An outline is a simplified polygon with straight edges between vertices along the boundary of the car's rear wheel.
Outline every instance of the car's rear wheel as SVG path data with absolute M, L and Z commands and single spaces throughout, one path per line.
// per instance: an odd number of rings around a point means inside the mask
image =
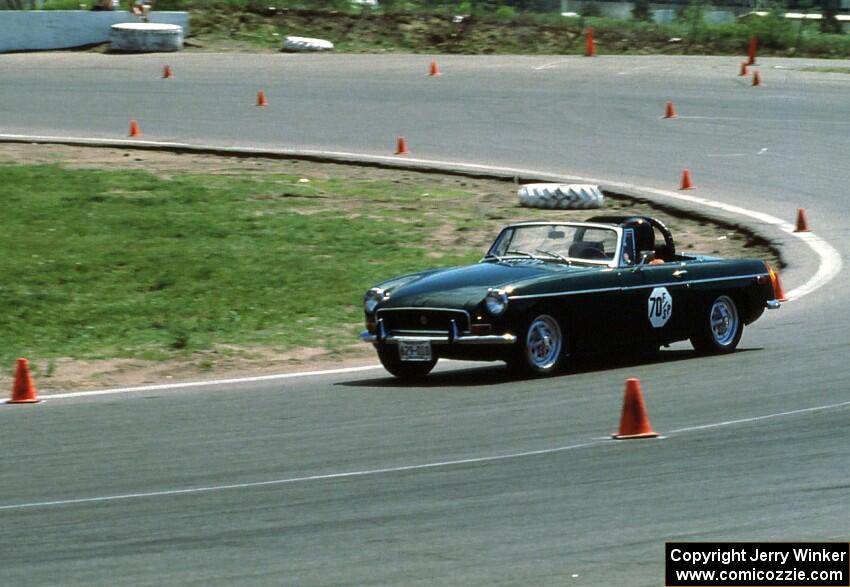
M 506 361 L 511 369 L 536 375 L 548 375 L 556 372 L 561 365 L 564 349 L 564 338 L 558 320 L 549 314 L 540 314 L 530 321 L 524 329 L 519 339 L 514 354 Z
M 377 346 L 376 348 L 379 359 L 386 370 L 393 375 L 399 378 L 408 380 L 424 378 L 436 365 L 438 359 L 435 355 L 430 361 L 400 361 L 398 346 L 392 345 L 387 346 Z
M 740 341 L 743 331 L 743 324 L 736 304 L 733 298 L 724 294 L 711 299 L 701 310 L 696 325 L 696 330 L 690 340 L 697 351 L 703 354 L 722 354 L 734 351 Z

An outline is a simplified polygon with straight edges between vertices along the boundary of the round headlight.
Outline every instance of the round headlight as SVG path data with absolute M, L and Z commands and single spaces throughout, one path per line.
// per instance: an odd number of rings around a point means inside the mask
M 485 301 L 486 307 L 489 313 L 496 316 L 501 314 L 506 310 L 508 303 L 508 296 L 504 291 L 491 289 L 487 294 Z
M 373 288 L 366 292 L 364 299 L 364 309 L 367 314 L 371 314 L 375 312 L 379 303 L 385 299 L 386 295 L 382 289 L 378 288 Z

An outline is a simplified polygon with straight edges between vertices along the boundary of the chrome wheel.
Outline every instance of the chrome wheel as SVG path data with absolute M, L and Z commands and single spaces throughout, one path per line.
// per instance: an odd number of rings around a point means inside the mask
M 728 296 L 721 296 L 716 299 L 711 308 L 709 317 L 711 333 L 717 346 L 726 347 L 733 343 L 737 337 L 739 325 L 739 319 L 736 307 L 733 301 Z
M 525 344 L 525 353 L 529 366 L 537 372 L 544 372 L 554 369 L 560 357 L 562 348 L 562 334 L 557 321 L 549 315 L 540 315 L 528 327 Z
M 743 333 L 744 323 L 740 317 L 737 305 L 732 296 L 727 294 L 721 294 L 697 302 L 699 309 L 699 318 L 695 323 L 690 339 L 696 351 L 701 354 L 721 354 L 734 352 L 739 343 Z

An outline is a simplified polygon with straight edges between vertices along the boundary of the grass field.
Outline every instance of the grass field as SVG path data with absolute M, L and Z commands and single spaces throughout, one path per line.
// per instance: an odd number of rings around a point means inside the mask
M 181 175 L 166 179 L 144 171 L 69 170 L 54 165 L 0 166 L 0 181 L 4 186 L 5 213 L 0 218 L 0 273 L 8 277 L 0 287 L 0 360 L 6 365 L 17 356 L 129 357 L 159 359 L 210 347 L 215 344 L 337 347 L 352 342 L 361 320 L 360 298 L 367 287 L 383 278 L 422 267 L 428 235 L 437 222 L 426 215 L 403 219 L 405 204 L 422 196 L 422 191 L 382 182 L 329 180 L 300 182 L 299 177 L 283 175 Z M 430 260 L 446 265 L 474 259 L 481 251 L 463 250 Z M 463 198 L 464 193 L 429 188 L 431 202 Z

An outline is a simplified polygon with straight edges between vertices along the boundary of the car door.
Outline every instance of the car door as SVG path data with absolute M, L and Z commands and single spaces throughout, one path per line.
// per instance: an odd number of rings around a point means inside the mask
M 662 344 L 687 338 L 691 329 L 690 293 L 688 269 L 684 263 L 664 263 L 662 264 L 645 264 L 620 270 L 622 290 L 628 314 L 624 318 L 624 324 L 630 336 L 644 342 Z
M 620 321 L 625 309 L 623 305 L 624 301 L 621 290 L 620 270 L 606 267 L 600 267 L 589 271 L 577 278 L 572 279 L 569 286 L 570 290 L 569 295 L 559 299 L 561 311 L 569 317 L 572 342 L 576 349 L 594 352 L 609 349 L 613 339 L 617 337 L 621 326 Z

